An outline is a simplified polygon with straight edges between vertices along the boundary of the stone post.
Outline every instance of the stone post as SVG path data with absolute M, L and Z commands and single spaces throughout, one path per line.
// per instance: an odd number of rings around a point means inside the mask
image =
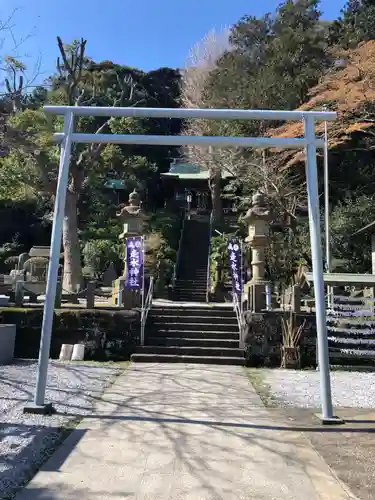
M 260 312 L 266 308 L 266 285 L 269 285 L 269 282 L 265 280 L 265 251 L 269 243 L 269 225 L 272 216 L 269 208 L 262 193 L 256 192 L 252 198 L 252 206 L 245 215 L 244 220 L 248 225 L 248 236 L 246 240 L 249 244 L 251 248 L 252 258 L 251 262 L 252 270 L 252 277 L 248 285 L 249 295 L 248 299 L 249 309 L 253 312 Z
M 60 280 L 58 280 L 56 286 L 55 304 L 55 308 L 59 308 L 61 307 L 62 299 L 62 281 Z
M 86 308 L 89 309 L 94 309 L 95 307 L 95 296 L 96 282 L 94 281 L 89 281 L 87 282 L 86 299 Z
M 24 296 L 24 282 L 22 281 L 16 281 L 15 284 L 15 303 L 16 307 L 21 307 L 23 306 Z

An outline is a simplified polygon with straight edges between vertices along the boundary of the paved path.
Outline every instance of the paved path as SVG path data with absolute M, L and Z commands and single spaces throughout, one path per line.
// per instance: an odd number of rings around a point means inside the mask
M 327 465 L 313 449 L 302 434 L 274 421 L 249 383 L 243 368 L 222 366 L 167 364 L 135 364 L 105 393 L 103 401 L 98 403 L 97 413 L 90 418 L 86 418 L 24 490 L 17 496 L 17 500 L 118 500 L 122 499 L 151 500 L 248 500 L 347 500 L 352 497 L 331 473 Z

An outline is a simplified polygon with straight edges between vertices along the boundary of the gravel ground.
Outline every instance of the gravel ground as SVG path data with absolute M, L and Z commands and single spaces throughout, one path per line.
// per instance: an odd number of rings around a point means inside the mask
M 38 468 L 53 451 L 64 435 L 67 426 L 71 425 L 78 419 L 90 412 L 97 398 L 119 369 L 115 367 L 102 366 L 95 364 L 65 364 L 51 361 L 48 374 L 48 387 L 46 393 L 46 402 L 52 402 L 58 413 L 52 416 L 32 415 L 23 415 L 23 408 L 26 402 L 32 400 L 35 384 L 37 363 L 24 361 L 9 365 L 0 367 L 0 499 L 5 500 L 11 498 L 17 489 L 31 478 Z
M 320 408 L 320 397 L 319 372 L 315 371 L 266 370 L 262 370 L 263 380 L 269 387 L 272 397 L 276 399 L 280 406 L 291 406 L 299 408 Z M 371 409 L 375 408 L 375 373 L 359 372 L 332 371 L 331 375 L 332 397 L 334 407 L 353 408 L 367 408 Z

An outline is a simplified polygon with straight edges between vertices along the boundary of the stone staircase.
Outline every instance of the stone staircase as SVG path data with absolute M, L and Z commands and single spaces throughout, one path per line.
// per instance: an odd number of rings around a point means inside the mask
M 145 346 L 139 346 L 131 358 L 133 362 L 167 362 L 200 363 L 230 365 L 245 365 L 244 350 L 239 348 L 239 331 L 236 316 L 231 305 L 227 307 L 201 304 L 193 304 L 179 305 L 175 302 L 173 305 L 153 306 L 150 310 L 146 325 Z
M 180 251 L 180 260 L 177 272 L 174 294 L 175 301 L 192 302 L 206 302 L 207 284 L 207 273 L 209 242 L 209 216 L 195 216 L 190 220 L 186 220 L 185 222 Z

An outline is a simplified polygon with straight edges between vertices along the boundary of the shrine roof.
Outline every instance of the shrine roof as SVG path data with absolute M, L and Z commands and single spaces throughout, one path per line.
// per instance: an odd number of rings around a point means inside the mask
M 160 174 L 162 177 L 166 177 L 177 178 L 183 180 L 208 180 L 209 174 L 208 170 L 204 169 L 198 165 L 191 164 L 187 163 L 172 163 L 168 172 Z M 223 178 L 232 178 L 233 176 L 228 172 L 223 172 L 222 175 Z

